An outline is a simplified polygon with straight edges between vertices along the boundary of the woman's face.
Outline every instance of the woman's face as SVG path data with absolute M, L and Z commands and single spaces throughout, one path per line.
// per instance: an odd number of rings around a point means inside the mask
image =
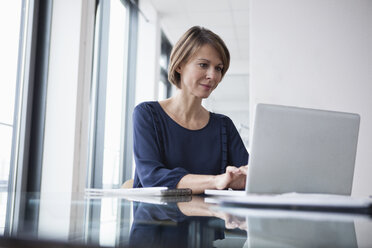
M 177 68 L 177 72 L 180 73 L 180 83 L 181 89 L 184 93 L 192 95 L 199 98 L 207 98 L 216 87 L 221 80 L 222 76 L 223 65 L 219 55 L 215 48 L 208 44 L 206 44 L 199 49 L 194 56 L 189 59 L 186 63 Z

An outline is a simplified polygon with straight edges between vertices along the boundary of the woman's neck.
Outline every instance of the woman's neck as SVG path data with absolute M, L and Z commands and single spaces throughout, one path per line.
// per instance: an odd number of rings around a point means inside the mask
M 198 119 L 198 116 L 206 110 L 201 106 L 202 100 L 201 98 L 192 97 L 188 97 L 181 93 L 182 92 L 177 92 L 179 93 L 177 94 L 171 98 L 170 97 L 171 102 L 171 106 L 175 112 L 175 113 L 179 113 L 182 118 L 186 120 L 193 119 Z
M 193 129 L 197 129 L 201 128 L 206 125 L 209 119 L 209 112 L 201 105 L 202 99 L 194 97 L 189 97 L 184 95 L 180 92 L 177 92 L 177 94 L 170 98 L 160 102 L 160 104 L 168 115 L 177 122 L 181 125 L 187 128 Z

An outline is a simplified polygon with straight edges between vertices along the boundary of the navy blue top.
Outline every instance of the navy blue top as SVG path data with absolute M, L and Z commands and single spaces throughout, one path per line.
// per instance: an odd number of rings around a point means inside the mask
M 190 130 L 181 126 L 169 117 L 158 102 L 144 102 L 136 106 L 133 113 L 134 147 L 134 155 L 136 166 L 134 180 L 134 187 L 146 187 L 165 186 L 169 188 L 175 188 L 182 177 L 188 174 L 193 174 L 216 175 L 224 173 L 227 165 L 232 165 L 237 167 L 248 164 L 248 153 L 243 143 L 239 134 L 230 118 L 220 114 L 210 113 L 209 123 L 201 129 L 197 130 Z

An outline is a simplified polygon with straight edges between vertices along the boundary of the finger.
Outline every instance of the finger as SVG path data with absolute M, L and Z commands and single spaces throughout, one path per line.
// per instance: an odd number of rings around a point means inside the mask
M 226 172 L 231 173 L 235 173 L 240 170 L 236 167 L 234 166 L 227 166 L 226 168 Z
M 239 167 L 239 171 L 245 175 L 247 175 L 248 168 L 247 164 L 246 166 L 243 166 Z

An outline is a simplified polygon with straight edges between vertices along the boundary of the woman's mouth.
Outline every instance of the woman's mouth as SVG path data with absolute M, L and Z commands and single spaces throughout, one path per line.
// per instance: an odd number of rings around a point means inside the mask
M 207 90 L 209 90 L 213 87 L 211 85 L 201 84 L 202 87 Z

